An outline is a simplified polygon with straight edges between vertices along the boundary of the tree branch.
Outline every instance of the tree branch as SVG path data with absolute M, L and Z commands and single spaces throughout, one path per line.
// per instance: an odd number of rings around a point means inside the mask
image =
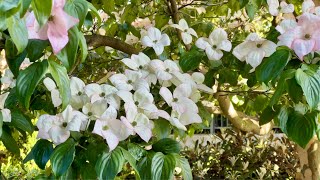
M 140 50 L 118 39 L 111 37 L 99 35 L 85 35 L 85 37 L 88 47 L 92 46 L 93 47 L 97 48 L 98 47 L 104 46 L 108 46 L 121 51 L 130 55 L 133 54 L 137 54 L 141 51 Z
M 232 103 L 229 98 L 228 94 L 224 92 L 216 92 L 215 96 L 219 103 L 219 105 L 223 113 L 234 126 L 239 129 L 246 132 L 252 132 L 256 134 L 262 135 L 266 134 L 271 130 L 272 130 L 273 125 L 272 123 L 268 123 L 264 125 L 260 126 L 259 123 L 258 118 L 250 116 L 236 110 L 235 109 Z
M 170 1 L 170 7 L 168 3 L 168 7 L 171 13 L 172 18 L 174 23 L 177 24 L 179 23 L 178 8 L 177 4 L 175 0 L 167 0 Z M 182 34 L 181 30 L 177 29 L 179 39 L 182 40 Z M 184 44 L 187 50 L 189 51 L 191 48 L 191 46 L 189 45 Z

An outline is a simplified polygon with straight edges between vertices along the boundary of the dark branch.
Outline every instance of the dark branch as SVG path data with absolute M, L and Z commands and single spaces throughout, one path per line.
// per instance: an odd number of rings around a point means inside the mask
M 133 54 L 137 54 L 141 51 L 140 50 L 118 39 L 111 37 L 99 35 L 87 35 L 85 36 L 88 47 L 95 47 L 95 48 L 103 46 L 108 46 L 121 51 L 130 55 Z

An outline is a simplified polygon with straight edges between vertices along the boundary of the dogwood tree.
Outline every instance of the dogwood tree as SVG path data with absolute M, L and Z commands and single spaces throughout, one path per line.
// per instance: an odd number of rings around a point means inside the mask
M 262 135 L 269 132 L 275 124 L 293 141 L 303 148 L 314 147 L 318 144 L 319 128 L 318 119 L 320 96 L 320 73 L 319 69 L 320 31 L 319 7 L 311 0 L 300 1 L 256 0 L 229 1 L 175 0 L 150 1 L 146 0 L 0 0 L 0 48 L 3 52 L 8 66 L 1 78 L 0 112 L 0 136 L 2 142 L 10 152 L 19 157 L 20 151 L 16 141 L 36 132 L 38 140 L 23 162 L 34 160 L 39 168 L 48 170 L 47 178 L 114 179 L 127 163 L 131 166 L 137 179 L 172 179 L 175 167 L 181 167 L 183 179 L 193 179 L 187 159 L 180 155 L 180 146 L 176 139 L 182 139 L 209 124 L 214 107 L 218 107 L 237 129 Z M 317 168 L 310 167 L 313 172 L 313 178 L 318 179 L 320 173 Z M 312 151 L 309 157 L 317 157 L 311 162 L 320 164 L 319 157 Z

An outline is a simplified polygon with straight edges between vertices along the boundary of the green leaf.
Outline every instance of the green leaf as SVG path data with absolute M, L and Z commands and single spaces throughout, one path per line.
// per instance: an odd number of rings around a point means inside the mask
M 155 27 L 159 29 L 160 29 L 168 23 L 170 18 L 168 17 L 171 17 L 165 14 L 156 14 L 155 17 Z
M 303 92 L 302 89 L 297 82 L 295 78 L 291 78 L 293 79 L 290 79 L 286 81 L 287 83 L 287 91 L 289 96 L 295 104 L 300 103 L 298 102 L 302 101 L 303 96 Z
M 139 173 L 136 163 L 136 159 L 126 150 L 120 147 L 120 148 L 125 159 L 125 161 L 126 159 L 134 170 L 135 170 L 136 174 L 136 179 L 139 179 L 137 180 L 141 179 Z
M 22 0 L 22 7 L 20 15 L 20 18 L 23 18 L 29 8 L 30 4 L 31 4 L 31 0 Z
M 125 161 L 125 159 L 120 148 L 119 147 L 110 152 L 105 152 L 101 155 L 96 164 L 95 169 L 100 180 L 101 179 L 106 179 L 110 180 L 115 178 L 118 173 L 122 170 L 123 165 Z
M 72 68 L 75 63 L 77 55 L 78 48 L 79 42 L 78 31 L 77 27 L 74 27 L 69 30 L 69 41 L 68 43 L 57 55 L 58 58 L 67 69 L 68 71 Z
M 161 139 L 169 137 L 171 131 L 171 127 L 170 123 L 166 120 L 160 119 L 154 121 L 155 127 L 153 130 L 153 132 L 158 139 Z
M 97 18 L 97 26 L 98 28 L 101 24 L 101 18 L 99 13 L 95 7 L 89 2 L 88 1 L 88 6 L 90 10 L 90 12 L 92 16 L 93 17 Z
M 147 152 L 145 149 L 138 145 L 133 143 L 128 143 L 127 147 L 129 152 L 136 160 L 139 160 L 148 153 Z
M 153 144 L 152 149 L 156 152 L 161 152 L 165 154 L 174 153 L 179 153 L 181 149 L 180 143 L 170 138 L 165 138 L 163 139 L 162 139 Z
M 16 155 L 19 155 L 20 154 L 20 150 L 18 146 L 16 141 L 15 140 L 12 136 L 10 132 L 10 129 L 8 128 L 4 128 L 3 126 L 2 133 L 1 138 L 0 138 L 4 145 L 8 150 Z
M 239 76 L 237 72 L 234 71 L 229 69 L 230 68 L 223 68 L 219 70 L 219 77 L 218 81 L 222 84 L 224 83 L 228 83 L 233 86 L 236 86 L 238 83 L 238 76 Z
M 135 20 L 137 13 L 136 7 L 132 4 L 128 5 L 127 5 L 124 10 L 123 14 L 121 16 L 121 21 L 122 23 L 126 22 L 126 23 L 130 24 Z
M 298 84 L 302 87 L 303 92 L 306 98 L 307 102 L 311 108 L 317 108 L 318 105 L 320 101 L 320 90 L 319 92 L 320 86 L 320 76 L 318 73 L 314 72 L 310 69 L 306 69 L 304 72 L 302 69 L 298 69 L 296 72 L 295 76 Z
M 27 54 L 28 53 L 24 50 L 22 53 L 18 54 L 17 55 L 17 50 L 15 46 L 11 40 L 9 39 L 7 39 L 5 45 L 5 49 L 6 55 L 5 53 L 7 63 L 10 69 L 16 78 L 18 76 L 19 72 L 20 66 L 24 60 Z
M 2 131 L 3 123 L 3 116 L 1 110 L 0 112 L 0 138 L 1 138 L 3 130 Z
M 204 84 L 208 86 L 208 87 L 212 87 L 215 83 L 215 79 L 214 74 L 215 76 L 215 70 L 210 69 L 205 75 L 205 77 Z
M 295 75 L 296 70 L 294 69 L 291 69 L 284 71 L 281 76 L 277 84 L 277 87 L 275 92 L 270 101 L 269 105 L 272 106 L 276 104 L 279 100 L 282 95 L 286 89 L 286 81 L 293 78 Z
M 248 4 L 249 0 L 239 0 L 241 10 L 243 8 Z
M 52 171 L 54 172 L 55 176 L 61 176 L 67 172 L 73 161 L 75 156 L 75 143 L 73 139 L 68 139 L 67 141 L 61 144 L 55 148 L 50 158 L 51 165 L 52 167 Z
M 5 12 L 11 9 L 15 8 L 19 6 L 20 0 L 0 0 L 0 12 Z
M 45 60 L 41 62 L 36 62 L 31 65 L 24 70 L 20 71 L 16 84 L 18 97 L 19 100 L 23 105 L 26 109 L 28 109 L 30 104 L 29 103 L 32 95 L 35 89 L 38 84 L 42 79 L 47 72 L 48 67 L 48 63 L 47 60 Z
M 107 1 L 102 1 L 103 3 L 103 8 L 105 12 L 111 13 L 115 8 L 115 1 L 113 0 L 105 0 Z
M 289 115 L 290 114 L 292 110 L 291 108 L 288 108 L 284 106 L 282 107 L 281 107 L 280 111 L 277 117 L 277 124 L 284 133 L 287 134 L 287 127 L 286 127 Z
M 176 163 L 176 166 L 181 168 L 181 170 L 182 176 L 184 180 L 192 180 L 193 178 L 192 173 L 188 160 L 186 158 L 182 157 L 178 154 L 174 154 L 175 159 Z
M 253 20 L 256 13 L 260 8 L 262 1 L 263 0 L 249 0 L 249 1 L 245 7 L 246 7 L 246 11 L 250 19 Z
M 175 158 L 173 154 L 169 154 L 165 155 L 163 153 L 159 152 L 158 152 L 153 156 L 152 161 L 151 169 L 152 179 L 154 180 L 167 179 L 171 179 L 173 178 L 173 174 L 176 162 L 175 163 Z
M 78 34 L 80 44 L 79 42 L 79 44 L 81 52 L 81 62 L 84 62 L 85 61 L 88 54 L 88 49 L 87 45 L 86 40 L 83 33 L 79 31 Z
M 23 160 L 23 163 L 25 163 L 32 159 L 34 159 L 35 162 L 40 169 L 45 169 L 45 167 L 53 151 L 53 146 L 52 142 L 47 141 L 49 140 L 39 139 L 41 140 L 38 140 L 31 150 L 31 151 L 28 155 L 28 157 L 30 153 L 31 158 L 27 158 Z
M 6 21 L 8 28 L 9 33 L 13 41 L 17 48 L 18 52 L 19 53 L 20 53 L 27 47 L 28 41 L 28 34 L 25 21 L 19 17 L 17 16 L 12 16 L 8 18 L 7 17 Z
M 262 61 L 262 62 L 256 69 L 256 76 L 258 81 L 267 83 L 268 82 L 276 78 L 280 75 L 287 64 L 291 58 L 291 54 L 289 50 L 285 49 L 281 49 L 279 50 L 278 50 L 269 57 Z
M 11 125 L 15 126 L 15 127 L 27 132 L 31 135 L 34 130 L 34 127 L 30 119 L 22 114 L 19 110 L 12 110 L 11 113 Z
M 259 125 L 261 126 L 268 123 L 276 116 L 276 112 L 274 111 L 273 111 L 272 107 L 268 106 L 263 110 L 263 111 L 259 119 Z
M 51 11 L 53 3 L 52 0 L 32 0 L 31 4 L 32 6 L 33 11 L 35 15 L 36 19 L 40 26 L 41 27 L 47 22 L 51 14 Z
M 33 62 L 37 60 L 41 57 L 43 56 L 43 52 L 45 48 L 49 45 L 49 42 L 47 41 L 34 39 L 30 39 L 28 43 L 28 45 L 26 49 L 28 54 L 29 55 L 27 55 L 30 61 Z
M 78 27 L 81 28 L 81 26 L 82 26 L 86 16 L 88 12 L 88 5 L 87 1 L 83 0 L 73 0 L 71 1 L 67 1 L 64 7 L 64 10 L 70 15 L 74 17 L 79 19 L 79 23 Z
M 205 56 L 204 52 L 200 50 L 194 46 L 193 46 L 190 51 L 186 52 L 181 55 L 181 59 L 179 60 L 179 64 L 182 70 L 185 72 L 192 70 L 193 70 L 199 67 L 200 62 L 201 62 L 203 57 Z
M 49 71 L 57 84 L 60 94 L 62 101 L 62 109 L 65 109 L 69 103 L 71 96 L 70 83 L 66 68 L 63 66 L 62 66 L 51 60 L 49 60 Z
M 290 113 L 286 124 L 286 128 L 288 137 L 290 138 L 299 145 L 304 148 L 306 147 L 306 146 L 313 137 L 315 135 L 317 128 L 317 124 L 316 124 L 318 112 L 311 112 L 303 115 L 298 112 L 294 111 L 293 113 Z
M 139 173 L 141 177 L 141 179 L 146 180 L 144 179 L 148 180 L 146 179 L 151 179 L 151 173 L 152 157 L 154 156 L 150 155 L 151 153 L 141 159 L 138 164 L 138 167 Z

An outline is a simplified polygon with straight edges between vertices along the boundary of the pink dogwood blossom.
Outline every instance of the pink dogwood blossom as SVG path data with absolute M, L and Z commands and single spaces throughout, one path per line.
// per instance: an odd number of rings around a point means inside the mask
M 317 16 L 313 14 L 308 13 L 304 13 L 304 14 L 298 17 L 298 21 L 297 25 L 293 28 L 289 29 L 280 36 L 279 37 L 280 42 L 279 43 L 280 45 L 284 45 L 294 50 L 298 57 L 299 57 L 302 61 L 304 56 L 312 52 L 320 50 L 320 30 L 319 32 L 320 24 L 320 17 Z
M 48 20 L 46 24 L 44 24 L 41 28 L 35 18 L 34 12 L 29 13 L 26 19 L 29 39 L 38 39 L 45 40 L 49 39 L 50 42 L 53 49 L 53 51 L 56 55 L 58 53 L 65 47 L 69 40 L 68 35 L 68 30 L 79 22 L 79 20 L 67 14 L 63 9 L 63 8 L 65 4 L 65 0 L 54 0 L 51 12 L 51 15 Z

